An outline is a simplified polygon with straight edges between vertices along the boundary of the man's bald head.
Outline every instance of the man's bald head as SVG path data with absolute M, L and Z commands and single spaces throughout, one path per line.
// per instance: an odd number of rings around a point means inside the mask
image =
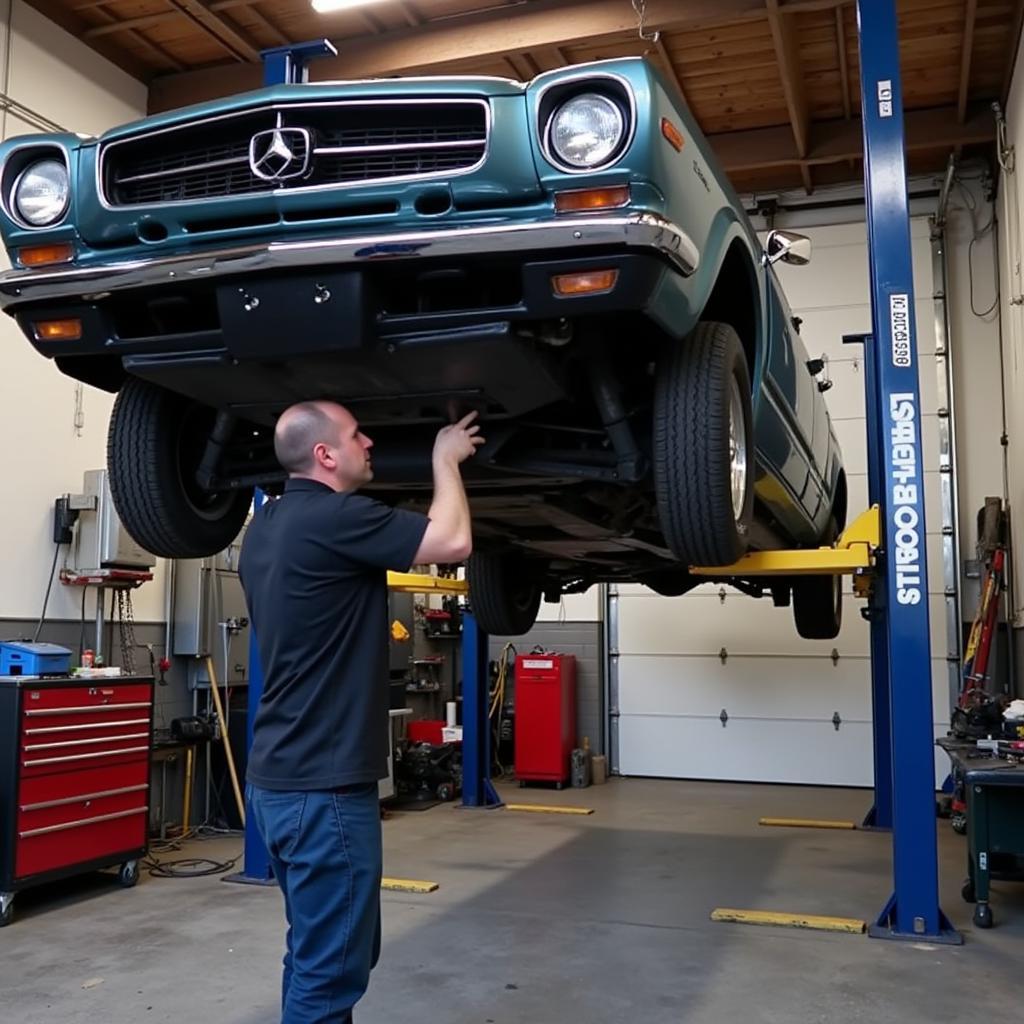
M 275 454 L 282 467 L 291 474 L 309 473 L 315 466 L 313 448 L 320 443 L 332 446 L 337 444 L 340 428 L 337 412 L 344 412 L 341 406 L 325 402 L 312 401 L 299 403 L 288 408 L 278 419 L 275 430 L 274 443 Z

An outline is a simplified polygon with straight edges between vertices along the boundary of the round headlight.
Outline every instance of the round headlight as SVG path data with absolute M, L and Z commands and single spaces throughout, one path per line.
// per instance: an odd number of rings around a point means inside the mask
M 596 93 L 584 93 L 569 100 L 556 111 L 551 119 L 549 139 L 552 153 L 570 167 L 585 169 L 600 166 L 613 155 L 623 139 L 625 124 L 622 112 L 616 103 L 604 96 Z
M 69 195 L 69 181 L 67 169 L 61 160 L 46 158 L 29 165 L 20 175 L 14 188 L 13 199 L 14 210 L 21 219 L 33 227 L 42 227 L 52 224 L 61 218 L 67 207 Z

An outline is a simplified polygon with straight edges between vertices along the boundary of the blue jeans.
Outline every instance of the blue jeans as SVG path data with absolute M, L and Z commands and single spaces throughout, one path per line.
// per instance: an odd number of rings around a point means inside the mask
M 364 994 L 380 952 L 380 887 L 382 868 L 382 843 L 377 783 L 368 783 L 333 791 L 283 792 L 247 785 L 247 797 L 252 817 L 267 847 L 273 871 L 283 893 L 288 925 L 282 989 L 282 1024 L 349 1024 L 353 1007 Z

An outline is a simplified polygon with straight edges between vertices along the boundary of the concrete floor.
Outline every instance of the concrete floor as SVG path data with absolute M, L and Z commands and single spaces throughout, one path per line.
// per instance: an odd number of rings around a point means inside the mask
M 888 835 L 875 833 L 758 828 L 759 815 L 860 819 L 868 794 L 854 791 L 614 779 L 607 786 L 581 791 L 508 790 L 507 799 L 593 806 L 589 818 L 463 811 L 446 804 L 425 812 L 396 814 L 385 822 L 386 874 L 440 882 L 432 895 L 384 894 L 385 953 L 356 1016 L 360 1024 L 544 1024 L 578 1020 L 593 1024 L 810 1024 L 814 1022 L 1011 1020 L 1019 1013 L 1018 985 L 1024 946 L 1024 885 L 996 884 L 994 895 L 995 929 L 978 932 L 960 895 L 965 841 L 939 823 L 944 909 L 966 938 L 962 947 L 882 942 L 862 937 L 712 923 L 707 915 L 716 905 L 871 918 L 890 895 Z M 19 895 L 15 924 L 0 932 L 0 1018 L 5 1024 L 276 1023 L 283 916 L 277 890 L 224 884 L 219 878 L 167 880 L 144 876 L 136 890 L 123 891 L 99 875 Z M 186 855 L 221 858 L 238 852 L 235 838 L 189 844 Z

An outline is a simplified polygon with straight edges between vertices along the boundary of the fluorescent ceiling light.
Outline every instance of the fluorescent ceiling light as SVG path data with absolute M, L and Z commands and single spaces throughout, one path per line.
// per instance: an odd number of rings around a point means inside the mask
M 378 2 L 380 0 L 311 0 L 311 4 L 314 10 L 320 13 L 329 13 L 341 11 L 350 8 L 364 5 L 369 3 Z

